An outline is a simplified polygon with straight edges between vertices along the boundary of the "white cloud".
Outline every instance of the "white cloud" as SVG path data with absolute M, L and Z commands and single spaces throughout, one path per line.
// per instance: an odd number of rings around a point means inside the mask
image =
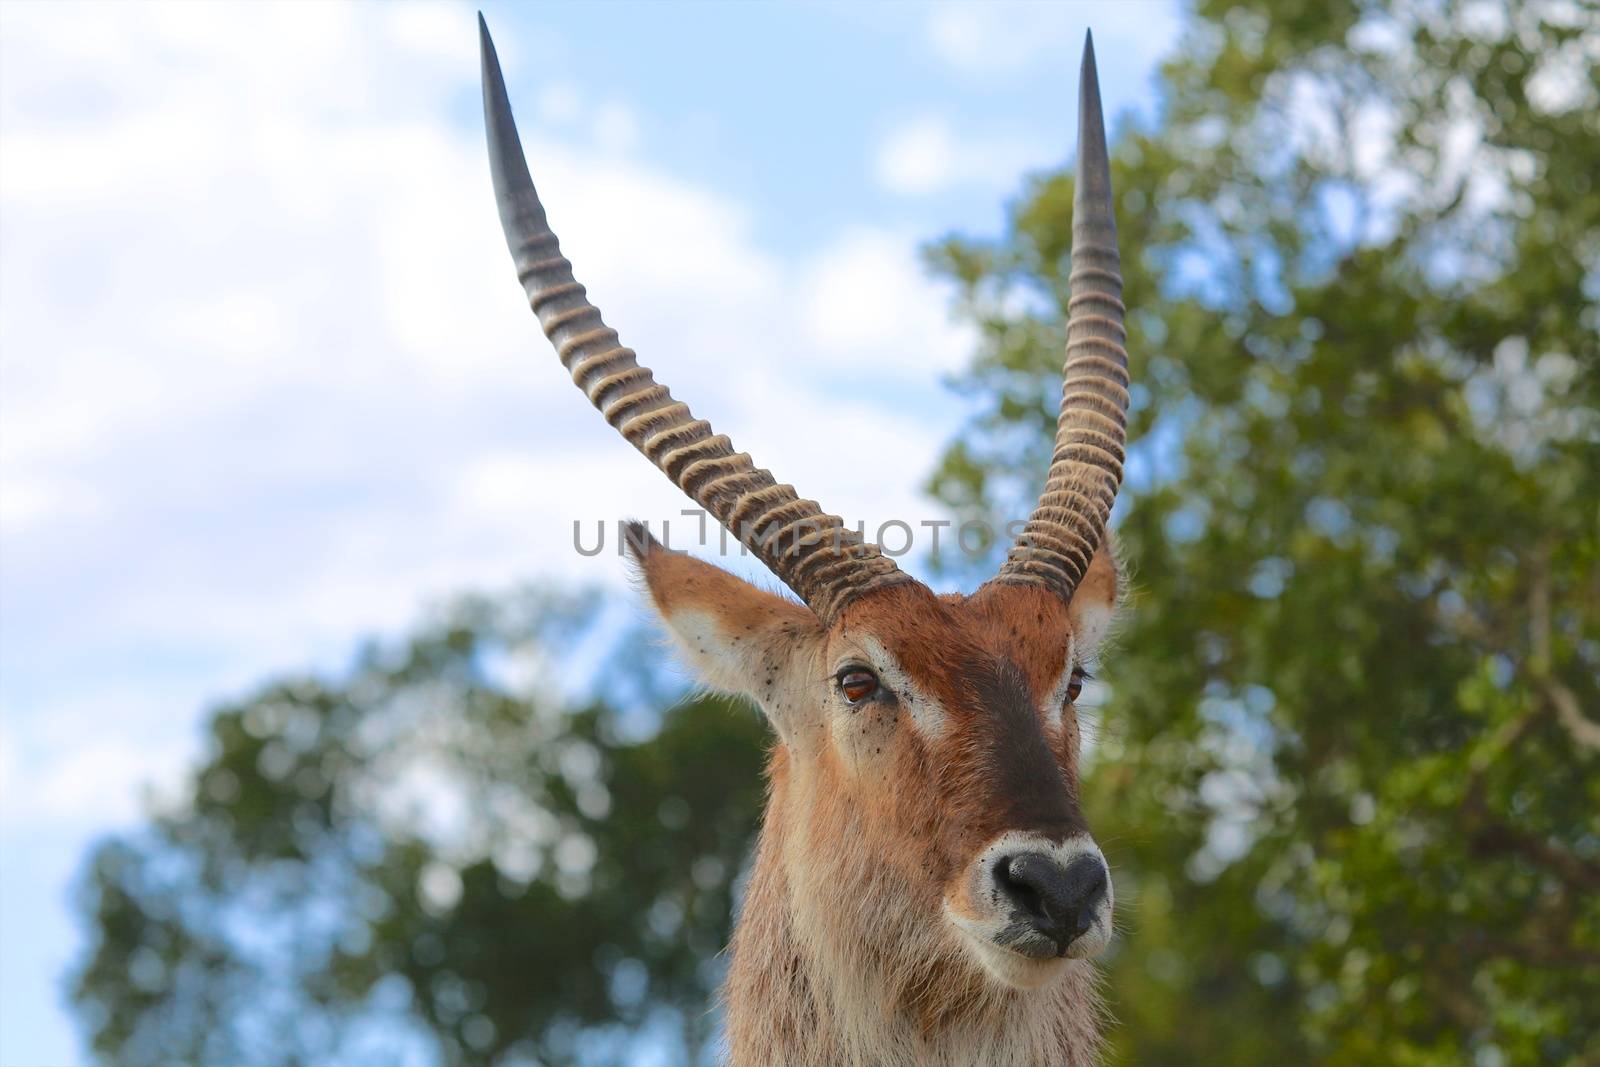
M 584 104 L 576 88 L 568 84 L 556 84 L 548 87 L 539 93 L 535 100 L 536 113 L 543 122 L 553 125 L 566 125 L 579 121 L 584 111 Z
M 936 116 L 923 116 L 907 121 L 890 132 L 877 151 L 873 165 L 874 177 L 885 190 L 906 195 L 922 195 L 941 192 L 958 187 L 976 187 L 999 194 L 1014 187 L 1018 174 L 1065 161 L 1066 145 L 1016 133 L 966 132 L 958 134 L 947 120 Z
M 950 5 L 937 8 L 930 14 L 926 29 L 929 42 L 938 56 L 964 72 L 979 74 L 991 71 L 997 61 L 1026 64 L 1039 47 L 1037 40 L 1030 41 L 1028 34 L 1011 28 L 1016 23 L 991 17 L 976 5 Z
M 934 192 L 949 186 L 955 179 L 958 166 L 957 149 L 948 124 L 936 118 L 927 117 L 912 121 L 892 133 L 883 144 L 876 159 L 875 174 L 881 184 L 893 191 L 913 194 Z
M 1174 5 L 1143 0 L 1087 5 L 994 0 L 985 4 L 945 3 L 930 9 L 924 28 L 925 39 L 934 54 L 963 75 L 991 81 L 1022 77 L 1047 64 L 1075 72 L 1084 31 L 1093 29 L 1103 78 L 1114 68 L 1147 70 L 1152 61 L 1167 51 L 1177 38 L 1181 14 Z M 1114 66 L 1110 57 L 1120 57 Z
M 594 137 L 597 144 L 614 153 L 625 153 L 634 147 L 638 137 L 638 124 L 631 110 L 624 105 L 611 101 L 596 108 L 594 114 Z
M 193 747 L 185 732 L 174 724 L 131 732 L 119 729 L 115 719 L 108 721 L 107 709 L 115 709 L 116 716 L 146 724 L 159 723 L 163 713 L 171 713 L 160 693 L 148 690 L 139 694 L 101 690 L 83 697 L 52 702 L 50 717 L 18 717 L 10 707 L 0 712 L 0 831 L 56 834 L 89 830 L 98 833 L 131 824 L 140 814 L 142 798 L 177 781 Z
M 18 763 L 15 743 L 11 740 L 10 733 L 3 721 L 0 721 L 0 823 L 9 817 L 8 812 L 18 778 Z
M 919 375 L 930 381 L 937 374 L 957 369 L 971 353 L 977 339 L 969 328 L 952 325 L 947 315 L 948 295 L 927 278 L 916 259 L 916 241 L 869 228 L 844 234 L 821 253 L 805 272 L 800 301 L 807 337 L 816 351 L 870 375 L 892 370 L 912 379 Z

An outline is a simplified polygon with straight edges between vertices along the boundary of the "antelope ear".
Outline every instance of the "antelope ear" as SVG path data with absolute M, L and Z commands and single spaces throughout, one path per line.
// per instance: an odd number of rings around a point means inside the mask
M 1077 658 L 1081 661 L 1094 659 L 1115 627 L 1122 589 L 1122 578 L 1114 536 L 1108 529 L 1089 567 L 1076 589 L 1068 609 L 1069 618 L 1073 631 Z
M 717 690 L 748 696 L 760 705 L 786 742 L 804 708 L 817 702 L 805 700 L 811 683 L 824 674 L 819 664 L 826 633 L 819 619 L 805 606 L 760 589 L 708 563 L 661 546 L 640 523 L 627 526 L 626 543 L 657 610 L 684 658 L 704 683 Z

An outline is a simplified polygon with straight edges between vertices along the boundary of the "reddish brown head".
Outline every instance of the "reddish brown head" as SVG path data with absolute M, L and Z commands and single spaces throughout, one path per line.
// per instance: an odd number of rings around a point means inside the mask
M 1091 837 L 1078 797 L 1079 726 L 1074 699 L 1115 611 L 1118 579 L 1111 552 L 1100 550 L 1070 604 L 1038 585 L 991 582 L 970 596 L 937 597 L 920 583 L 908 582 L 856 599 L 828 625 L 803 606 L 753 587 L 719 569 L 641 537 L 638 558 L 655 606 L 698 675 L 716 688 L 744 693 L 761 705 L 781 739 L 770 822 L 786 842 L 790 884 L 809 887 L 794 903 L 819 923 L 859 909 L 894 909 L 897 916 L 860 915 L 847 928 L 895 931 L 884 953 L 905 949 L 939 958 L 955 947 L 1008 986 L 1033 987 L 1050 979 L 1063 958 L 1092 956 L 1105 946 L 1111 933 L 1111 892 L 1106 865 Z

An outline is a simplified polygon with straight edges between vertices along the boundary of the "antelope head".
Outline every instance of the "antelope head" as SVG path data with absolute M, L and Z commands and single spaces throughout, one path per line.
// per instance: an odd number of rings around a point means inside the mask
M 1078 799 L 1079 728 L 1074 706 L 1085 671 L 1112 619 L 1120 582 L 1105 528 L 1121 478 L 1128 397 L 1121 285 L 1105 138 L 1091 41 L 1082 64 L 1068 339 L 1056 446 L 1042 495 L 997 576 L 969 596 L 938 596 L 789 485 L 780 483 L 669 393 L 605 323 L 559 249 L 526 167 L 492 41 L 480 22 L 486 123 L 495 191 L 510 250 L 534 313 L 577 385 L 620 434 L 755 553 L 798 596 L 798 602 L 753 587 L 718 568 L 659 545 L 640 527 L 630 528 L 632 550 L 659 615 L 705 683 L 748 696 L 763 709 L 779 739 L 772 766 L 773 790 L 762 847 L 781 867 L 800 937 L 822 945 L 841 929 L 884 966 L 916 967 L 906 953 L 965 966 L 969 977 L 1010 989 L 1038 988 L 1073 959 L 1098 954 L 1111 938 L 1112 894 L 1108 868 L 1087 827 Z

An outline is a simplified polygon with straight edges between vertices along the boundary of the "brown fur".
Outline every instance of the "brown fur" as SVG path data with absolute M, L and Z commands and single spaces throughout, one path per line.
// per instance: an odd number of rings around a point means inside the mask
M 714 686 L 746 693 L 760 703 L 780 735 L 768 767 L 770 795 L 724 991 L 730 1060 L 737 1065 L 1090 1065 L 1097 1057 L 1100 1012 L 1091 962 L 1051 960 L 1051 977 L 1036 989 L 1008 986 L 980 967 L 945 913 L 971 910 L 969 869 L 986 844 L 1008 831 L 1028 831 L 1057 841 L 1086 830 L 1077 800 L 1078 729 L 1070 706 L 1051 727 L 1037 709 L 1069 665 L 1075 632 L 1101 629 L 1115 602 L 1117 577 L 1110 552 L 1100 552 L 1071 607 L 1039 587 L 990 583 L 968 597 L 937 597 L 915 582 L 862 596 L 828 629 L 807 608 L 760 590 L 692 557 L 648 546 L 639 559 L 652 598 L 693 665 Z M 907 699 L 850 708 L 832 698 L 835 662 L 866 640 L 879 642 L 938 713 L 926 712 L 937 729 L 918 728 Z

